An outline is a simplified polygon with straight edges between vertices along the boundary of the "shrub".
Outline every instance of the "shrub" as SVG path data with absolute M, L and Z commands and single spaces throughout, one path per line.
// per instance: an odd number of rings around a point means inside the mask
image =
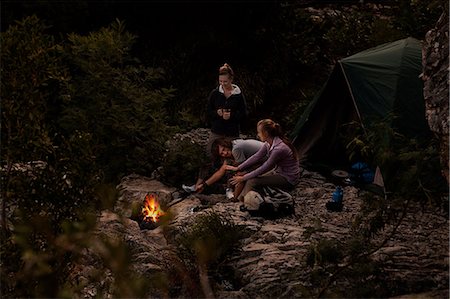
M 2 145 L 1 158 L 3 163 L 23 161 L 43 160 L 52 150 L 52 135 L 50 131 L 52 125 L 50 112 L 53 104 L 57 105 L 65 93 L 69 76 L 57 50 L 57 45 L 52 36 L 45 33 L 47 26 L 36 17 L 32 16 L 19 21 L 0 35 L 2 70 L 1 90 L 2 106 L 1 141 Z
M 442 196 L 448 193 L 447 186 L 440 170 L 440 166 L 436 140 L 432 138 L 422 138 L 412 139 L 398 132 L 397 129 L 390 127 L 391 120 L 389 116 L 388 118 L 382 120 L 376 121 L 364 130 L 360 127 L 357 128 L 357 133 L 355 137 L 347 142 L 347 149 L 350 157 L 356 157 L 365 161 L 374 166 L 379 166 L 382 172 L 386 190 L 389 192 L 389 200 L 396 200 L 409 199 L 413 201 L 425 203 L 428 202 L 439 205 L 443 205 Z
M 324 239 L 325 240 L 320 240 L 317 244 L 310 246 L 307 256 L 307 264 L 312 267 L 317 266 L 329 264 L 337 264 L 341 259 L 343 255 L 341 247 L 337 241 Z
M 235 277 L 231 269 L 221 266 L 225 260 L 233 251 L 237 249 L 244 232 L 243 228 L 234 224 L 230 217 L 223 216 L 215 212 L 208 212 L 197 216 L 191 224 L 176 230 L 169 233 L 169 237 L 176 246 L 178 259 L 182 266 L 177 267 L 184 273 L 178 273 L 178 275 L 190 277 L 188 280 L 184 277 L 184 283 L 192 283 L 194 280 L 197 285 L 200 284 L 205 294 L 205 288 L 209 288 L 209 276 L 219 280 L 224 277 Z M 196 297 L 200 294 L 190 294 Z
M 184 183 L 188 182 L 192 182 L 196 180 L 198 175 L 199 170 L 207 164 L 208 160 L 203 147 L 187 138 L 180 140 L 168 143 L 170 147 L 168 148 L 161 165 L 161 170 L 162 180 L 173 186 L 179 186 Z
M 149 68 L 139 65 L 139 61 L 129 54 L 136 37 L 124 29 L 124 23 L 118 20 L 108 26 L 86 36 L 75 34 L 70 34 L 64 49 L 67 62 L 71 66 L 72 76 L 72 95 L 66 104 L 59 119 L 59 124 L 63 131 L 70 134 L 76 130 L 91 132 L 95 143 L 97 160 L 104 171 L 107 180 L 113 180 L 126 173 L 133 172 L 147 174 L 157 167 L 163 154 L 163 144 L 169 129 L 166 124 L 166 115 L 163 104 L 172 96 L 173 90 L 163 87 L 164 72 L 160 69 L 154 68 Z
M 2 226 L 1 293 L 9 297 L 59 297 L 65 292 L 64 288 L 71 264 L 82 250 L 89 246 L 90 232 L 95 223 L 97 209 L 103 204 L 110 205 L 116 194 L 98 186 L 102 180 L 112 180 L 125 171 L 145 172 L 153 169 L 161 157 L 167 128 L 164 124 L 165 115 L 163 104 L 173 91 L 161 87 L 162 71 L 139 66 L 137 60 L 128 55 L 134 36 L 124 31 L 122 23 L 118 21 L 111 26 L 85 36 L 71 34 L 67 44 L 57 44 L 52 36 L 45 33 L 47 26 L 36 17 L 27 17 L 1 34 L 2 81 L 1 86 L 2 108 L 2 166 Z M 30 166 L 24 171 L 14 171 L 15 164 L 21 167 Z M 42 161 L 36 168 L 33 161 Z
M 95 208 L 98 203 L 97 199 L 94 195 L 94 187 L 98 182 L 97 170 L 92 165 L 92 154 L 89 150 L 89 138 L 85 136 L 77 136 L 61 143 L 52 154 L 52 159 L 36 165 L 30 163 L 27 171 L 10 171 L 2 181 L 8 201 L 7 207 L 15 212 L 8 219 L 8 224 L 13 225 L 15 231 L 4 233 L 2 240 L 2 259 L 1 263 L 2 275 L 2 294 L 13 297 L 59 297 L 67 276 L 70 272 L 70 264 L 74 259 L 77 252 L 86 246 L 85 241 L 89 240 L 87 233 L 95 223 Z M 71 228 L 74 232 L 68 232 L 67 228 Z
M 179 237 L 175 239 L 179 247 L 181 256 L 185 257 L 190 261 L 194 263 L 200 262 L 210 265 L 222 261 L 237 245 L 242 236 L 243 231 L 242 228 L 234 224 L 230 218 L 221 215 L 214 212 L 208 212 L 197 217 L 192 225 L 181 229 Z

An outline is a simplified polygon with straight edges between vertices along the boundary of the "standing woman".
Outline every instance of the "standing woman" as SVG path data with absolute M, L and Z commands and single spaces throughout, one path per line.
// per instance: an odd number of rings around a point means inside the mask
M 259 151 L 238 166 L 227 165 L 226 170 L 237 171 L 244 171 L 254 165 L 267 159 L 261 166 L 243 175 L 237 174 L 230 180 L 231 184 L 236 185 L 241 183 L 245 184 L 242 192 L 238 195 L 238 199 L 243 201 L 245 195 L 256 187 L 263 186 L 276 187 L 288 191 L 294 188 L 299 181 L 300 177 L 300 167 L 297 153 L 295 148 L 288 140 L 283 133 L 279 124 L 269 119 L 263 119 L 257 123 L 257 128 L 258 138 L 265 143 Z
M 211 151 L 212 144 L 217 138 L 224 137 L 238 138 L 240 131 L 240 125 L 247 115 L 247 111 L 245 99 L 240 88 L 237 85 L 233 84 L 234 73 L 230 66 L 226 63 L 219 68 L 219 86 L 210 93 L 208 100 L 207 113 L 208 119 L 211 125 L 211 132 L 207 146 L 207 152 L 210 153 Z

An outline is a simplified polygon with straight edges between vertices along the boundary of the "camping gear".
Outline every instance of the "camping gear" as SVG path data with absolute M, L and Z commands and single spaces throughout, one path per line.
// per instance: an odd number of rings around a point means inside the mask
M 244 204 L 241 208 L 241 211 L 248 211 L 251 216 L 255 216 L 262 217 L 269 219 L 273 219 L 289 215 L 294 214 L 294 204 L 293 197 L 289 193 L 278 188 L 266 187 L 259 188 L 258 191 L 249 191 L 244 197 Z
M 423 96 L 423 83 L 419 77 L 422 71 L 421 50 L 421 44 L 417 39 L 407 38 L 382 45 L 358 53 L 338 61 L 327 81 L 300 118 L 290 136 L 299 152 L 301 159 L 312 164 L 317 163 L 338 166 L 349 166 L 348 159 L 345 149 L 345 144 L 340 143 L 340 136 L 352 136 L 353 131 L 345 129 L 343 125 L 354 122 L 362 126 L 364 130 L 377 121 L 389 119 L 392 128 L 408 137 L 424 140 L 431 136 L 425 116 L 425 106 Z
M 345 171 L 341 170 L 333 170 L 335 171 L 331 171 L 333 172 L 331 173 L 333 177 L 341 179 L 345 179 L 349 177 L 349 173 Z
M 232 189 L 230 188 L 226 188 L 225 194 L 227 199 L 232 199 L 234 198 L 234 194 Z
M 335 191 L 332 194 L 332 200 L 326 203 L 326 207 L 328 211 L 342 211 L 343 207 L 343 190 L 341 186 L 337 186 Z
M 333 192 L 332 197 L 332 201 L 338 203 L 342 202 L 343 196 L 343 190 L 341 186 L 337 186 L 336 190 Z
M 337 185 L 339 184 L 343 184 L 350 185 L 351 183 L 351 181 L 349 177 L 349 173 L 345 171 L 341 170 L 333 170 L 331 173 L 332 182 Z
M 362 162 L 357 162 L 352 165 L 351 170 L 351 174 L 350 176 L 351 180 L 357 183 L 364 184 L 369 184 L 373 182 L 374 181 L 375 173 L 366 163 Z

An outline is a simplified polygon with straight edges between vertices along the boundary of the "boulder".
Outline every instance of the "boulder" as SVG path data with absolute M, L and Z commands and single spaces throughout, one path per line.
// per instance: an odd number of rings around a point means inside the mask
M 102 264 L 102 254 L 107 254 L 103 240 L 120 240 L 125 243 L 130 256 L 132 271 L 150 279 L 159 273 L 168 272 L 174 260 L 174 249 L 164 233 L 164 226 L 151 230 L 140 230 L 136 222 L 129 219 L 130 207 L 133 203 L 140 203 L 148 192 L 156 194 L 169 203 L 173 217 L 168 227 L 186 227 L 199 215 L 213 211 L 225 217 L 231 218 L 234 223 L 244 228 L 246 233 L 240 244 L 240 250 L 231 253 L 223 266 L 233 270 L 235 282 L 225 278 L 219 282 L 211 279 L 216 297 L 227 298 L 299 298 L 315 296 L 319 292 L 320 284 L 316 284 L 312 278 L 317 267 L 308 266 L 307 259 L 312 247 L 323 240 L 332 240 L 343 245 L 351 235 L 357 217 L 361 211 L 363 191 L 351 186 L 344 186 L 344 209 L 340 212 L 328 212 L 325 206 L 330 199 L 336 186 L 319 174 L 305 170 L 301 182 L 292 193 L 295 200 L 295 215 L 272 220 L 251 216 L 239 209 L 240 203 L 228 201 L 224 194 L 208 195 L 190 195 L 182 199 L 172 197 L 175 190 L 151 178 L 135 175 L 124 178 L 120 184 L 122 194 L 113 211 L 103 211 L 99 218 L 96 232 L 97 246 L 86 252 L 73 274 L 74 281 L 85 282 L 80 297 L 91 298 L 100 296 L 107 298 L 112 296 L 112 287 L 114 280 L 114 268 L 109 265 Z M 371 257 L 371 261 L 379 263 L 383 278 L 389 286 L 400 286 L 395 294 L 448 290 L 448 232 L 449 222 L 445 213 L 412 205 L 405 219 L 394 236 Z M 352 281 L 344 277 L 339 280 L 337 289 L 351 286 Z M 391 232 L 392 228 L 388 224 L 378 237 L 380 241 Z M 101 279 L 93 279 L 100 271 L 103 275 Z
M 440 154 L 443 173 L 449 183 L 449 171 L 450 167 L 449 160 L 449 68 L 449 20 L 448 9 L 444 9 L 444 11 L 437 23 L 434 29 L 427 32 L 423 46 L 423 74 L 422 78 L 424 82 L 424 96 L 426 108 L 426 115 L 431 130 L 439 140 L 440 148 Z

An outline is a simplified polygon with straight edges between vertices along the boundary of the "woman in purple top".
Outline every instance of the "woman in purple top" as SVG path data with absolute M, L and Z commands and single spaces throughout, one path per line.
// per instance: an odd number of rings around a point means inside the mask
M 284 135 L 279 124 L 269 119 L 265 119 L 258 122 L 257 127 L 258 138 L 265 143 L 259 151 L 238 166 L 226 166 L 227 170 L 235 171 L 239 172 L 229 181 L 234 185 L 245 183 L 244 187 L 242 191 L 238 196 L 239 200 L 243 201 L 243 197 L 257 186 L 266 186 L 275 187 L 286 190 L 290 190 L 298 183 L 300 176 L 300 168 L 297 153 L 295 148 Z M 247 173 L 241 173 L 256 164 L 265 161 L 262 165 Z

